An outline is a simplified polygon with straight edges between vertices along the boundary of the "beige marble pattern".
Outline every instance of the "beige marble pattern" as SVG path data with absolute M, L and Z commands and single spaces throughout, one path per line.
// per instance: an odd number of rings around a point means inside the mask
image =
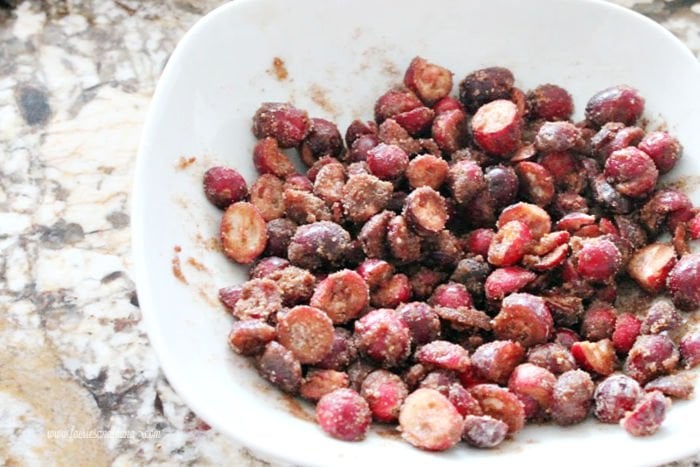
M 0 289 L 0 465 L 84 465 L 185 464 L 255 466 L 264 464 L 232 441 L 211 429 L 184 405 L 165 380 L 143 329 L 136 293 L 129 271 L 129 195 L 141 128 L 154 87 L 167 58 L 183 34 L 197 19 L 224 1 L 213 0 L 0 0 Z M 700 1 L 616 0 L 621 4 L 646 14 L 671 30 L 700 57 Z M 699 466 L 697 457 L 675 465 Z

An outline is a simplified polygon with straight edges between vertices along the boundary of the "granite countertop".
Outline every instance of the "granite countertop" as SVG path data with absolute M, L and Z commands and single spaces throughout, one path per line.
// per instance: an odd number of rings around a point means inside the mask
M 220 0 L 25 0 L 0 0 L 0 294 L 0 462 L 4 465 L 128 465 L 149 463 L 263 465 L 243 448 L 212 429 L 183 404 L 164 379 L 145 333 L 130 270 L 129 204 L 133 169 L 142 125 L 157 79 L 176 43 L 197 19 L 224 1 Z M 658 21 L 673 32 L 700 57 L 700 0 L 615 0 Z M 700 466 L 699 456 L 675 464 Z

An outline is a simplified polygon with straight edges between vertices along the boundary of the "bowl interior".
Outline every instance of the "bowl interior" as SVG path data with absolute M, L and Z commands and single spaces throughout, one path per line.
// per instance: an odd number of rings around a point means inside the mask
M 700 418 L 700 401 L 682 402 L 672 409 L 662 431 L 648 439 L 633 439 L 619 428 L 590 422 L 571 428 L 531 427 L 493 452 L 478 451 L 461 446 L 439 455 L 418 451 L 390 434 L 388 427 L 379 427 L 363 443 L 343 443 L 325 436 L 309 418 L 308 410 L 278 393 L 259 378 L 248 362 L 229 351 L 226 338 L 232 320 L 215 299 L 218 288 L 246 280 L 246 270 L 227 261 L 216 248 L 220 213 L 207 202 L 202 193 L 201 176 L 208 167 L 221 164 L 236 167 L 250 183 L 256 178 L 251 156 L 254 139 L 250 131 L 252 115 L 262 101 L 291 101 L 311 114 L 336 121 L 342 131 L 353 118 L 371 119 L 374 101 L 381 92 L 399 81 L 410 59 L 419 54 L 454 71 L 456 82 L 473 69 L 500 64 L 515 72 L 517 86 L 526 90 L 547 81 L 562 85 L 574 95 L 578 119 L 588 97 L 609 85 L 625 83 L 640 89 L 647 101 L 646 114 L 654 126 L 665 125 L 684 143 L 685 156 L 669 178 L 683 179 L 691 190 L 700 172 L 700 86 L 700 68 L 691 53 L 660 26 L 638 15 L 603 2 L 572 0 L 421 1 L 357 0 L 350 2 L 314 0 L 235 0 L 207 16 L 186 35 L 171 58 L 154 97 L 139 156 L 133 205 L 133 232 L 135 267 L 140 300 L 149 334 L 170 383 L 199 416 L 267 458 L 309 465 L 373 465 L 385 460 L 410 464 L 456 465 L 468 458 L 487 465 L 515 460 L 540 464 L 585 463 L 653 464 L 685 455 L 698 450 L 696 419 Z M 273 57 L 283 60 L 289 78 L 280 81 L 272 69 Z

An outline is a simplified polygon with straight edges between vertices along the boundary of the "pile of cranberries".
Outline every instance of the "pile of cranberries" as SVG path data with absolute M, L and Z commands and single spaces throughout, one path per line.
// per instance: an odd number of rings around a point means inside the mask
M 253 133 L 258 139 L 252 159 L 260 176 L 249 188 L 240 173 L 229 167 L 213 167 L 203 176 L 206 198 L 224 211 L 220 227 L 222 251 L 237 264 L 252 264 L 249 282 L 220 289 L 219 297 L 234 317 L 229 343 L 234 352 L 253 357 L 260 375 L 283 391 L 316 403 L 317 422 L 328 435 L 348 441 L 363 439 L 372 421 L 397 425 L 403 438 L 418 449 L 445 450 L 462 440 L 474 447 L 492 448 L 530 423 L 577 424 L 592 415 L 602 422 L 619 424 L 633 436 L 651 435 L 659 429 L 672 398 L 689 399 L 694 388 L 687 369 L 700 364 L 700 333 L 687 325 L 689 313 L 700 306 L 700 254 L 691 253 L 687 242 L 700 236 L 700 213 L 683 192 L 657 186 L 659 175 L 672 169 L 681 155 L 681 145 L 670 133 L 637 127 L 646 102 L 634 88 L 622 85 L 604 89 L 587 102 L 584 122 L 572 123 L 573 101 L 566 89 L 547 83 L 527 93 L 515 87 L 512 72 L 496 66 L 469 73 L 459 84 L 458 99 L 452 96 L 452 72 L 416 56 L 405 73 L 403 84 L 378 97 L 372 121 L 352 121 L 343 138 L 335 124 L 284 103 L 263 103 L 253 117 Z M 650 300 L 618 312 L 621 289 L 637 288 Z M 309 170 L 299 174 L 284 149 L 295 148 Z

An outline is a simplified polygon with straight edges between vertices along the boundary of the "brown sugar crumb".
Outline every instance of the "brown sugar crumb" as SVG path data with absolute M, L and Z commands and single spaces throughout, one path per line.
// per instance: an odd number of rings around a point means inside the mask
M 190 158 L 183 156 L 179 157 L 176 164 L 176 168 L 180 170 L 183 170 L 188 168 L 197 161 L 197 157 L 188 157 Z
M 309 88 L 309 96 L 313 102 L 326 112 L 333 115 L 339 114 L 336 108 L 329 100 L 327 94 L 327 90 L 317 84 L 312 84 Z
M 188 282 L 182 271 L 181 267 L 181 263 L 180 259 L 178 255 L 181 251 L 181 246 L 175 246 L 174 251 L 175 253 L 171 261 L 173 275 L 181 282 L 188 285 Z
M 279 81 L 283 81 L 287 79 L 289 75 L 285 65 L 285 63 L 282 59 L 278 57 L 273 57 L 272 68 L 270 71 Z
M 208 272 L 208 268 L 205 265 L 194 258 L 190 256 L 187 260 L 187 263 L 199 271 L 206 272 Z

